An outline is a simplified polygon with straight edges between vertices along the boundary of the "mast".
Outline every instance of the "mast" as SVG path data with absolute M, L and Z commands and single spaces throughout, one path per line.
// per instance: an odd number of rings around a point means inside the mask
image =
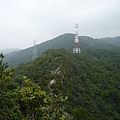
M 79 42 L 78 27 L 78 24 L 75 24 L 75 30 L 76 28 L 75 33 L 75 37 L 74 44 L 73 53 L 81 53 Z
M 37 49 L 36 44 L 36 40 L 34 40 L 33 52 L 32 56 L 32 60 L 36 58 L 37 57 L 38 57 Z

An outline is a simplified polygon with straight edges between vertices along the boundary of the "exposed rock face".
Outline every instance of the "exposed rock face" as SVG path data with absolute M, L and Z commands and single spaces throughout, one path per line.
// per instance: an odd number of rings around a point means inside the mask
M 55 68 L 57 69 L 51 70 L 51 74 L 60 74 L 60 68 L 59 67 Z
M 53 96 L 53 88 L 52 90 L 51 85 L 56 84 L 56 80 L 54 79 L 53 79 L 49 81 L 48 87 L 50 91 L 50 95 Z M 56 69 L 51 70 L 51 74 L 56 75 L 61 73 L 60 68 L 61 67 L 57 67 Z

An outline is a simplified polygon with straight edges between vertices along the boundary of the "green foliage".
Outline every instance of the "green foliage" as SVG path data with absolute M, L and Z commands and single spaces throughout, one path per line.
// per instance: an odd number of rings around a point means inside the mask
M 6 63 L 3 63 L 3 59 L 4 57 L 2 53 L 0 56 L 1 60 L 0 61 L 0 104 L 1 102 L 0 109 L 0 119 L 3 120 L 63 120 L 72 119 L 69 114 L 65 111 L 64 106 L 67 99 L 67 97 L 63 98 L 62 94 L 58 95 L 56 95 L 53 98 L 46 93 L 46 92 L 41 90 L 40 86 L 39 86 L 33 82 L 25 76 L 21 79 L 20 85 L 14 82 L 13 79 L 12 74 L 13 76 L 13 70 L 11 69 L 7 69 L 6 71 L 7 65 Z
M 15 96 L 14 91 L 17 87 L 16 85 L 12 80 L 12 74 L 13 70 L 11 69 L 6 70 L 7 66 L 7 63 L 3 63 L 3 61 L 4 55 L 2 54 L 0 54 L 0 119 L 6 120 L 10 120 L 15 118 L 17 120 L 17 118 L 21 116 L 19 109 L 19 107 L 16 103 L 16 99 Z
M 21 109 L 22 113 L 26 119 L 33 119 L 31 120 L 43 119 L 46 114 L 46 111 L 47 107 L 51 102 L 51 101 L 50 97 L 47 96 L 45 91 L 42 91 L 39 86 L 33 83 L 28 79 L 26 78 L 28 77 L 24 77 L 24 81 L 22 87 L 18 88 L 16 91 L 17 97 L 17 101 L 20 106 L 20 111 Z
M 120 55 L 119 48 L 115 49 L 111 49 L 111 48 L 104 49 L 88 48 L 83 51 L 79 54 L 73 54 L 68 52 L 64 49 L 50 49 L 44 52 L 42 56 L 36 59 L 30 63 L 18 66 L 15 71 L 14 75 L 19 77 L 24 75 L 27 76 L 36 83 L 41 86 L 41 89 L 45 90 L 49 95 L 51 88 L 54 95 L 57 94 L 63 93 L 63 96 L 68 96 L 67 105 L 64 107 L 67 112 L 73 115 L 74 119 L 99 120 L 105 120 L 109 119 L 112 120 L 119 119 L 120 117 L 120 101 L 120 85 L 120 73 L 119 75 L 120 67 L 119 61 L 120 59 Z M 51 70 L 55 70 L 58 66 L 60 69 L 60 74 L 51 74 Z M 53 80 L 51 79 L 56 79 L 56 84 L 51 85 L 49 90 L 48 85 L 50 80 Z

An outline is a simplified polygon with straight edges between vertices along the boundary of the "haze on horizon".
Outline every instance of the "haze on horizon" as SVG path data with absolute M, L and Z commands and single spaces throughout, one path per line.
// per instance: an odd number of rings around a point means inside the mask
M 33 40 L 36 40 L 38 44 L 44 41 L 49 40 L 61 34 L 68 33 L 74 33 L 74 23 L 78 23 L 79 25 L 79 35 L 81 36 L 86 35 L 84 36 L 89 36 L 95 38 L 112 37 L 119 36 L 120 34 L 120 0 L 58 0 L 6 0 L 0 0 L 0 49 L 13 48 L 25 48 L 29 47 L 33 45 Z

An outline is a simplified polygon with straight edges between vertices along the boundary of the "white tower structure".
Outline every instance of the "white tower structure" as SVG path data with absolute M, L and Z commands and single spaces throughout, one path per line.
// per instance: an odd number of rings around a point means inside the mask
M 36 40 L 34 40 L 33 52 L 32 56 L 32 60 L 36 58 L 37 57 L 38 57 L 37 47 L 36 44 Z
M 79 40 L 78 29 L 78 24 L 75 24 L 76 33 L 75 34 L 75 39 L 74 44 L 73 53 L 80 53 L 81 52 L 79 44 Z

